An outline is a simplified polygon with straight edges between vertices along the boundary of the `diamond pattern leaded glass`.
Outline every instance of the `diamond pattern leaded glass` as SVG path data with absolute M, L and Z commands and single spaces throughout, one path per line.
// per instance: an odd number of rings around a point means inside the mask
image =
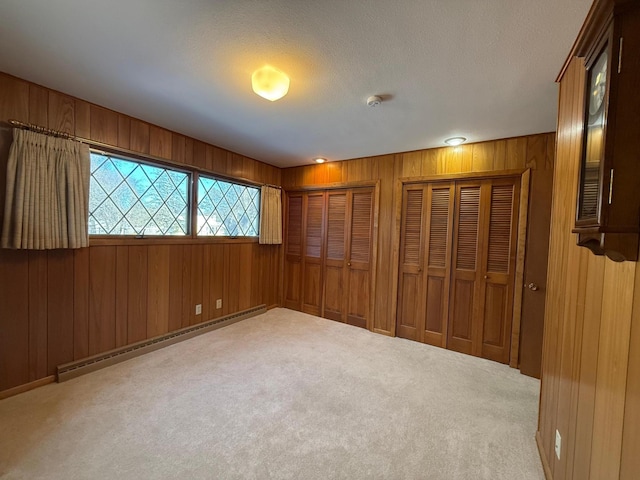
M 260 190 L 256 188 L 224 181 L 200 175 L 198 185 L 197 231 L 199 236 L 257 236 L 259 228 Z
M 91 169 L 89 207 L 89 235 L 187 235 L 189 222 L 188 198 L 189 174 L 182 172 L 98 153 L 91 151 Z

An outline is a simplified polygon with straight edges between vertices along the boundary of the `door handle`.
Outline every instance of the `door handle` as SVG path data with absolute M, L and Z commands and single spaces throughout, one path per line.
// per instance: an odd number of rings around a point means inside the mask
M 535 291 L 536 291 L 540 288 L 534 283 L 529 283 L 527 286 L 530 290 Z
M 488 279 L 489 278 L 488 275 L 484 275 L 484 279 Z
M 418 267 L 417 270 L 417 272 L 422 272 L 422 267 Z
M 347 266 L 351 266 L 351 262 L 349 262 L 348 261 Z

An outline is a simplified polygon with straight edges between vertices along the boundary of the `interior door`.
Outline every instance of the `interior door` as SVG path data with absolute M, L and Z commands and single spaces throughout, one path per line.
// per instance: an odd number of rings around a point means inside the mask
M 346 298 L 345 281 L 347 262 L 346 254 L 347 250 L 346 242 L 347 238 L 347 218 L 348 204 L 351 200 L 346 190 L 327 192 L 326 200 L 327 208 L 326 230 L 327 234 L 324 275 L 324 298 L 323 317 L 342 322 L 346 322 Z
M 373 189 L 355 189 L 350 192 L 351 198 L 351 207 L 349 212 L 348 223 L 350 227 L 348 232 L 347 243 L 349 255 L 347 265 L 347 278 L 345 288 L 347 296 L 346 313 L 346 320 L 349 324 L 365 328 L 370 314 L 370 273 L 373 227 Z
M 302 311 L 314 315 L 320 316 L 322 303 L 322 281 L 323 247 L 324 201 L 324 193 L 320 192 L 304 194 L 304 208 L 305 214 L 303 218 L 304 222 L 304 250 L 302 276 Z
M 448 341 L 448 348 L 504 363 L 509 361 L 515 270 L 515 263 L 519 193 L 519 179 L 512 177 L 458 182 L 456 189 L 456 215 L 454 233 L 454 246 Z
M 302 194 L 287 194 L 287 207 L 285 259 L 285 272 L 284 303 L 286 308 L 301 310 L 301 299 L 302 261 L 302 226 L 303 198 Z

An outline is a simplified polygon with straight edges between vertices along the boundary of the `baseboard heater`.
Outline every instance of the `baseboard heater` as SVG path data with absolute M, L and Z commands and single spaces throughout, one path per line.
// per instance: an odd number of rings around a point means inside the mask
M 122 362 L 127 360 L 182 341 L 213 330 L 227 326 L 240 321 L 267 312 L 266 305 L 261 305 L 256 307 L 178 330 L 159 336 L 76 361 L 57 366 L 57 381 L 62 382 L 99 369 Z

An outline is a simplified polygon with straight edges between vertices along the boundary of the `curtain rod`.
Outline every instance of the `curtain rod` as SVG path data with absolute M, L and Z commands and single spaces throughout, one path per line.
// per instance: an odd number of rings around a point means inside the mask
M 135 155 L 142 155 L 156 161 L 155 157 L 145 154 L 141 154 L 104 143 L 95 141 L 82 137 L 77 136 L 57 130 L 44 127 L 34 124 L 22 122 L 14 119 L 11 119 L 7 122 L 14 127 L 33 131 L 39 133 L 81 142 L 91 146 L 105 148 L 113 150 L 122 150 L 125 154 L 127 153 Z M 282 187 L 277 185 L 267 184 L 262 184 L 273 188 L 282 189 Z M 167 159 L 157 158 L 161 163 L 167 163 Z M 200 168 L 195 167 L 196 170 L 200 171 Z M 258 182 L 249 181 L 252 183 L 257 184 Z M 247 179 L 237 179 L 240 180 L 249 180 Z M 176 166 L 182 166 L 177 164 L 176 164 Z

